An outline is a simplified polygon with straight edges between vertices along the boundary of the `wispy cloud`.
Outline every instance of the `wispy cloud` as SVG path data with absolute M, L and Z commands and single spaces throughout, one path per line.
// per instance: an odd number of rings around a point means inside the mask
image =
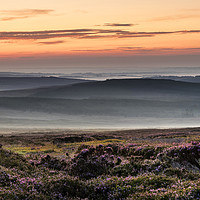
M 0 19 L 2 21 L 9 21 L 19 19 L 23 19 L 33 17 L 40 15 L 47 15 L 54 11 L 55 10 L 45 9 L 25 9 L 21 10 L 0 10 L 0 16 L 4 16 L 1 18 Z
M 187 30 L 169 31 L 151 32 L 145 31 L 147 32 L 141 32 L 127 31 L 116 29 L 118 30 L 108 29 L 68 29 L 64 30 L 50 30 L 38 31 L 18 32 L 0 32 L 0 40 L 39 40 L 46 39 L 65 38 L 86 39 L 117 38 L 124 38 L 145 37 L 154 37 L 158 35 L 164 35 L 181 34 L 185 34 L 200 33 L 200 30 Z
M 16 17 L 5 17 L 0 19 L 0 21 L 10 21 L 19 19 L 23 19 L 30 18 L 30 16 L 18 16 Z
M 134 52 L 143 53 L 147 52 L 158 53 L 167 53 L 178 52 L 176 53 L 180 52 L 178 53 L 182 52 L 195 51 L 200 52 L 200 48 L 151 48 L 135 47 L 119 47 L 118 49 L 122 51 L 127 51 Z
M 138 24 L 124 23 L 105 23 L 104 26 L 117 27 L 129 27 L 137 25 Z
M 57 41 L 48 41 L 42 42 L 38 42 L 38 44 L 49 45 L 54 45 L 64 43 L 66 42 L 63 40 L 59 40 Z
M 119 53 L 123 52 L 130 53 L 135 55 L 154 54 L 171 54 L 178 53 L 176 54 L 193 53 L 200 53 L 200 47 L 198 48 L 151 48 L 137 47 L 133 47 L 125 46 L 127 47 L 122 46 L 124 47 L 111 48 L 103 49 L 92 49 L 84 50 L 76 49 L 78 50 L 73 50 L 71 51 L 80 52 L 84 52 L 103 53 L 114 53 L 112 52 Z

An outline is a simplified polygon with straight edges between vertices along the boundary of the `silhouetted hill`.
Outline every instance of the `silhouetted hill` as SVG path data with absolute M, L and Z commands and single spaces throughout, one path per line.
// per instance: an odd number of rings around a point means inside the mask
M 165 79 L 179 81 L 187 82 L 196 83 L 200 83 L 200 76 L 154 76 L 150 78 L 155 79 Z
M 26 89 L 44 87 L 55 86 L 62 85 L 66 85 L 84 82 L 86 82 L 86 80 L 76 79 L 63 78 L 51 77 L 0 77 L 0 91 L 3 90 L 11 90 Z
M 141 99 L 145 98 L 156 99 L 160 98 L 160 99 L 183 98 L 200 98 L 200 83 L 194 83 L 182 82 L 170 80 L 165 80 L 143 79 L 114 79 L 112 80 L 101 81 L 81 83 L 65 86 L 60 86 L 27 90 L 14 91 L 4 92 L 0 92 L 0 97 L 33 97 L 54 98 L 77 99 L 83 99 L 92 98 L 96 99 L 107 98 L 115 98 L 126 99 L 137 98 Z

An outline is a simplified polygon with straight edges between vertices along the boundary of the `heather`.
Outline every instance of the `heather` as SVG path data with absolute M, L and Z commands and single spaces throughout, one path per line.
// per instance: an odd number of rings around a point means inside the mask
M 198 129 L 185 129 L 183 130 L 150 130 L 111 132 L 85 133 L 71 134 L 45 133 L 13 135 L 3 135 L 0 137 L 2 146 L 0 148 L 0 199 L 12 200 L 13 199 L 37 199 L 41 200 L 74 199 L 155 199 L 172 199 L 177 200 L 200 199 L 200 138 Z

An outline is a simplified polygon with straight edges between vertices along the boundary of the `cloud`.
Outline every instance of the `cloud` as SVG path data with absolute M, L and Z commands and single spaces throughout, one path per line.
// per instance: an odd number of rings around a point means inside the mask
M 29 18 L 29 16 L 22 16 L 20 17 L 5 17 L 0 19 L 2 21 L 9 21 L 18 19 L 22 19 Z
M 48 41 L 42 42 L 38 42 L 38 44 L 48 45 L 52 45 L 64 43 L 66 42 L 63 40 L 59 40 L 57 41 Z
M 40 40 L 47 39 L 64 38 L 85 39 L 92 39 L 111 38 L 124 38 L 145 37 L 154 37 L 158 35 L 182 34 L 185 34 L 200 33 L 200 30 L 186 30 L 170 31 L 150 32 L 137 32 L 120 30 L 106 29 L 67 29 L 65 30 L 54 30 L 34 31 L 30 31 L 24 32 L 26 31 L 12 32 L 0 32 L 0 40 Z
M 94 49 L 82 50 L 76 49 L 78 50 L 73 50 L 71 51 L 80 52 L 85 52 L 102 53 L 113 53 L 113 52 L 117 53 L 128 52 L 135 55 L 139 55 L 150 54 L 150 55 L 155 54 L 161 55 L 162 54 L 175 54 L 194 53 L 200 53 L 200 48 L 151 48 L 137 47 L 133 47 L 125 46 L 127 47 L 122 46 L 124 47 L 111 48 L 105 49 Z
M 45 9 L 25 9 L 21 10 L 0 10 L 0 15 L 5 16 L 1 18 L 0 19 L 2 21 L 9 21 L 19 19 L 23 19 L 33 17 L 40 15 L 47 15 L 54 11 L 55 10 Z
M 118 27 L 129 27 L 134 26 L 137 24 L 125 23 L 105 23 L 104 26 Z
M 22 16 L 27 15 L 31 15 L 46 14 L 50 14 L 48 13 L 53 11 L 55 10 L 45 9 L 24 9 L 22 10 L 0 10 L 0 14 L 11 15 Z

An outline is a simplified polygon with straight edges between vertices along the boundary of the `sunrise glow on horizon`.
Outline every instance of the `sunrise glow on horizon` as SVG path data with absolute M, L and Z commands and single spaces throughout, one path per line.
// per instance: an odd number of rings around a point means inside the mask
M 64 0 L 54 1 L 55 0 L 30 1 L 20 0 L 16 3 L 10 0 L 1 3 L 0 16 L 1 29 L 0 34 L 0 60 L 30 57 L 74 56 L 127 56 L 184 55 L 200 55 L 200 30 L 199 26 L 200 10 L 200 1 L 192 0 L 188 1 L 184 0 L 173 0 L 165 1 L 153 0 L 149 1 L 145 0 L 138 1 L 132 0 L 100 0 L 84 0 L 68 1 Z

